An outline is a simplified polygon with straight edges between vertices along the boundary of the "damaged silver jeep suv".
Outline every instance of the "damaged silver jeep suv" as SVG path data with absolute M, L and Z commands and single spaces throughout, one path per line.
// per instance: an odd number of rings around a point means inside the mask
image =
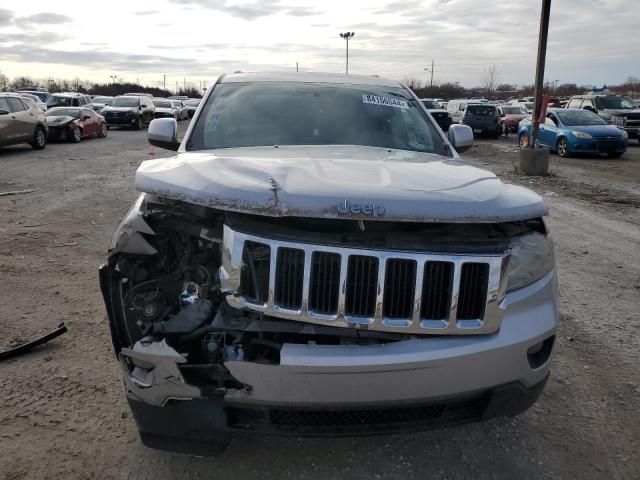
M 306 435 L 352 435 L 418 430 L 520 413 L 532 405 L 545 387 L 558 319 L 553 246 L 542 218 L 548 213 L 541 197 L 519 186 L 504 184 L 492 173 L 466 165 L 455 152 L 471 147 L 474 138 L 468 127 L 454 124 L 446 137 L 415 95 L 400 83 L 375 77 L 294 73 L 290 74 L 237 74 L 221 77 L 200 105 L 184 138 L 179 142 L 174 119 L 154 119 L 149 129 L 149 143 L 178 152 L 171 158 L 145 161 L 136 172 L 136 188 L 142 192 L 116 231 L 107 262 L 99 271 L 115 351 L 122 369 L 126 394 L 143 442 L 150 447 L 200 455 L 220 454 L 236 432 Z

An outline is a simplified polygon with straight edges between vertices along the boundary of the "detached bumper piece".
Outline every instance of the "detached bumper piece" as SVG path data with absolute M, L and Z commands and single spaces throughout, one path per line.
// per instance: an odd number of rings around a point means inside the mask
M 449 426 L 503 416 L 514 416 L 528 409 L 537 400 L 544 388 L 548 377 L 529 389 L 517 382 L 501 386 L 470 396 L 443 399 L 423 404 L 350 407 L 314 408 L 226 404 L 222 398 L 183 400 L 170 400 L 162 407 L 146 404 L 129 397 L 128 401 L 135 418 L 142 441 L 148 447 L 168 451 L 203 456 L 215 456 L 220 454 L 230 442 L 232 433 L 243 432 L 301 436 L 352 436 L 420 431 Z
M 41 337 L 30 342 L 27 342 L 5 351 L 0 351 L 0 360 L 7 359 L 29 351 L 36 347 L 45 343 L 67 332 L 67 328 L 64 323 L 60 323 L 56 329 L 49 333 Z

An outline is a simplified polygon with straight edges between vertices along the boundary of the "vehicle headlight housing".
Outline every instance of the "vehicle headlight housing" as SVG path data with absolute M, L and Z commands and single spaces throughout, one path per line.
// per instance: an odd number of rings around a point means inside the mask
M 510 247 L 511 254 L 507 271 L 507 291 L 513 291 L 524 287 L 538 280 L 554 269 L 555 265 L 553 242 L 549 236 L 536 232 L 511 238 Z
M 623 139 L 628 139 L 628 135 L 627 131 L 623 130 L 621 130 L 621 134 Z
M 590 139 L 594 138 L 589 134 L 584 132 L 576 131 L 572 131 L 572 133 L 576 138 L 585 139 Z
M 620 126 L 624 126 L 626 122 L 626 117 L 618 116 L 614 115 L 612 116 L 611 117 L 611 122 L 613 125 Z

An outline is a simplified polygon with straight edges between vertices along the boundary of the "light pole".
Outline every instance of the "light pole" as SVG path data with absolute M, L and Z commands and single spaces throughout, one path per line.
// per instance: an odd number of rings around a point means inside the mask
M 348 63 L 349 55 L 349 40 L 351 37 L 352 39 L 355 34 L 355 32 L 347 32 L 343 33 L 338 34 L 346 40 L 346 74 L 348 74 L 348 69 L 349 61 Z
M 428 72 L 430 72 L 430 95 L 433 96 L 433 85 L 434 65 L 434 60 L 432 59 L 431 67 L 425 67 L 424 70 Z
M 112 81 L 112 83 L 115 83 L 118 77 L 117 75 L 110 75 L 110 77 Z

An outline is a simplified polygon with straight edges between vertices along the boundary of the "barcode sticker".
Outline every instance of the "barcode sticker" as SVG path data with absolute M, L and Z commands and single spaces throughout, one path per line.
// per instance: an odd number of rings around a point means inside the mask
M 406 109 L 408 108 L 408 103 L 405 101 L 393 98 L 384 97 L 373 95 L 362 95 L 363 103 L 372 104 L 397 108 Z

